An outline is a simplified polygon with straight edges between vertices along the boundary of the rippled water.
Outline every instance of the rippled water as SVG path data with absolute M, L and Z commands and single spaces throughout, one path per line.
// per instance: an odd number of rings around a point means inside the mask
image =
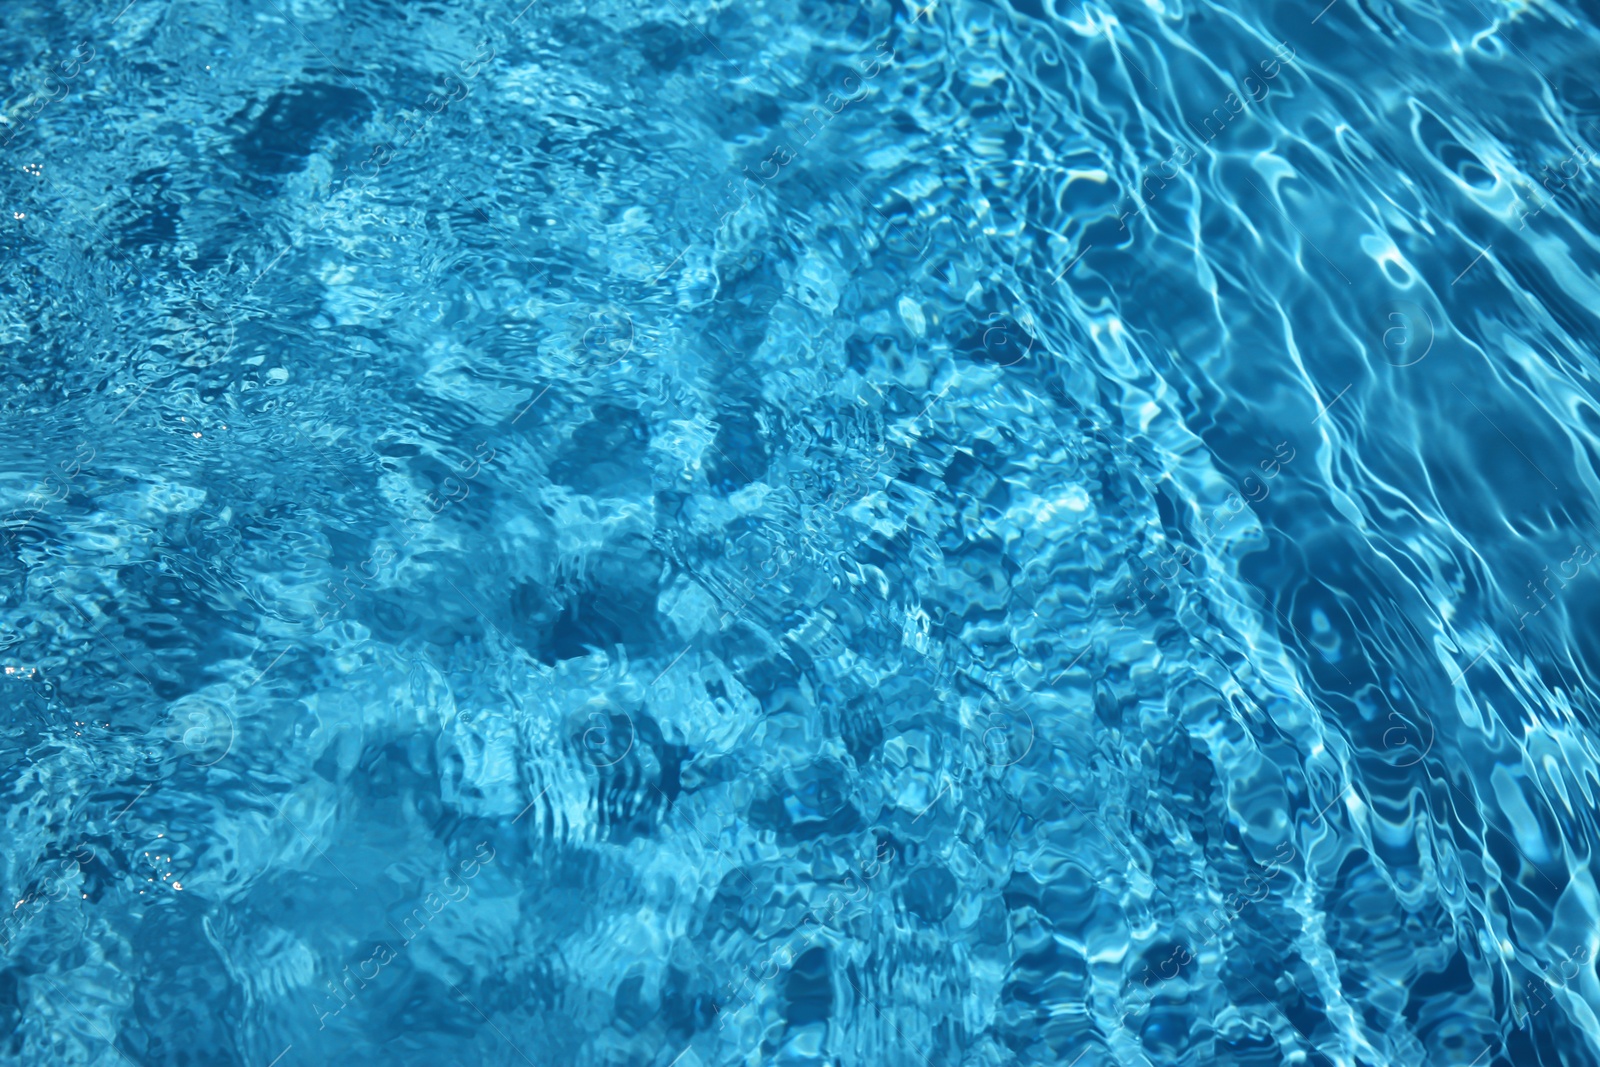
M 1558 3 L 1104 4 L 454 3 L 3 3 L 0 206 L 3 804 L 0 1061 L 28 1065 L 465 1065 L 1571 1065 L 1600 1063 L 1596 845 L 1599 479 L 1600 39 L 1592 9 Z

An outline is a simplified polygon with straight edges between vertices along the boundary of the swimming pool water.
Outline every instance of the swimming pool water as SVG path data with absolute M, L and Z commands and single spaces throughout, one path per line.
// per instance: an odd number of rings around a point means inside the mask
M 0 766 L 0 1063 L 27 1065 L 729 1065 L 1525 1067 L 1600 1063 L 1597 891 L 1600 371 L 1600 34 L 1592 7 L 1565 3 L 937 0 L 933 3 L 263 0 L 2 1 L 0 257 Z

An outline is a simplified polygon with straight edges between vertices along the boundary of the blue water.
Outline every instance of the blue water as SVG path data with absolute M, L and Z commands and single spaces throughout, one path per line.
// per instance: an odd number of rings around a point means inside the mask
M 0 1063 L 21 1065 L 1099 1067 L 1107 1065 L 1502 1067 L 1600 1064 L 1600 894 L 1592 870 L 1600 773 L 1600 359 L 1600 17 L 1591 4 L 1418 1 L 1219 5 L 1207 2 L 665 3 L 4 0 L 0 55 L 0 544 Z

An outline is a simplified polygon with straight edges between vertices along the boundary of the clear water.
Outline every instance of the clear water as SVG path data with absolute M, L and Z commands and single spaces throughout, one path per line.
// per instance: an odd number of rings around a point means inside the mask
M 1228 1065 L 1567 1065 L 1600 1063 L 1596 663 L 1600 663 L 1595 316 L 1600 306 L 1600 38 L 1592 8 L 1563 3 L 992 3 L 441 3 L 4 1 L 0 193 L 2 800 L 0 1062 L 32 1065 Z

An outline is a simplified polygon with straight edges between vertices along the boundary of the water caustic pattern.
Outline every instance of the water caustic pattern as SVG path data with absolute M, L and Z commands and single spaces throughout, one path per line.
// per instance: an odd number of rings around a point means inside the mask
M 1596 793 L 1600 599 L 1595 322 L 1600 303 L 1600 35 L 1593 7 L 1463 0 L 1221 6 L 1207 2 L 657 3 L 5 2 L 0 167 L 2 813 L 0 1063 L 108 1065 L 1110 1065 L 1501 1067 L 1600 1063 Z

